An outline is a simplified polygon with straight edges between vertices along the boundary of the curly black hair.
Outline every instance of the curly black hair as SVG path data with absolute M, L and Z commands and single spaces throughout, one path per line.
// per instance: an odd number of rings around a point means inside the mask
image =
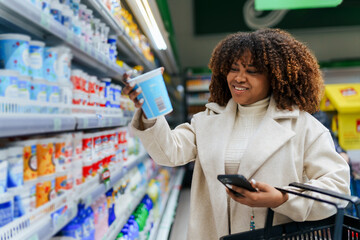
M 212 72 L 212 76 L 210 86 L 210 102 L 215 102 L 224 107 L 231 98 L 231 93 L 227 83 L 227 76 L 233 63 L 239 60 L 248 51 L 251 53 L 252 63 L 259 71 L 266 73 L 270 82 L 270 90 L 276 102 L 279 109 L 285 109 L 292 110 L 295 104 L 301 110 L 311 113 L 318 111 L 321 98 L 323 94 L 324 87 L 324 83 L 317 60 L 307 46 L 297 40 L 286 31 L 278 29 L 262 29 L 254 32 L 241 32 L 229 35 L 216 46 L 212 54 L 209 65 Z

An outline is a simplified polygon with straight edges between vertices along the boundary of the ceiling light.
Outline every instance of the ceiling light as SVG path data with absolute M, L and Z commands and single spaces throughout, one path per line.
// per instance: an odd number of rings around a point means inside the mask
M 150 32 L 154 43 L 159 50 L 166 50 L 167 46 L 162 35 L 156 22 L 150 7 L 147 0 L 136 0 L 136 3 L 141 13 Z

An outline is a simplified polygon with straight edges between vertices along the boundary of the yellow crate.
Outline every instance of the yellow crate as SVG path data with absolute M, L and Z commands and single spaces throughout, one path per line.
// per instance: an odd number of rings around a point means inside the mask
M 325 95 L 327 94 L 325 94 L 320 103 L 320 109 L 323 111 L 335 111 L 335 108 L 328 97 Z
M 334 117 L 332 127 L 334 132 L 338 137 L 340 146 L 346 150 L 355 149 L 360 149 L 360 84 L 352 83 L 347 83 L 345 84 L 332 84 L 326 85 L 325 90 L 325 95 L 320 107 L 323 111 L 330 111 L 332 105 L 338 113 L 338 115 Z
M 360 149 L 360 112 L 358 113 L 352 113 L 354 114 L 346 113 L 339 113 L 338 116 L 338 133 L 339 143 L 341 147 L 347 150 Z
M 325 90 L 325 96 L 329 99 L 331 103 L 339 113 L 349 113 L 360 112 L 360 84 L 350 83 L 346 83 L 348 84 L 330 84 L 326 85 Z

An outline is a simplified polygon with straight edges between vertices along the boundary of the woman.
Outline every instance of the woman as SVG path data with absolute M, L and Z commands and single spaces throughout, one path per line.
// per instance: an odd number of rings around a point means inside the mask
M 230 35 L 218 44 L 213 52 L 209 66 L 212 71 L 209 102 L 205 111 L 194 115 L 190 124 L 184 122 L 172 131 L 163 116 L 153 120 L 147 120 L 141 110 L 137 110 L 131 124 L 132 130 L 141 140 L 151 157 L 159 164 L 169 166 L 179 166 L 195 160 L 191 192 L 190 218 L 188 232 L 188 239 L 218 239 L 226 234 L 248 231 L 254 228 L 263 228 L 268 206 L 275 211 L 275 224 L 285 223 L 293 220 L 298 221 L 323 219 L 335 213 L 332 207 L 278 191 L 274 187 L 286 188 L 290 182 L 299 182 L 344 193 L 349 194 L 349 169 L 347 163 L 335 152 L 333 143 L 328 130 L 309 114 L 317 111 L 323 88 L 323 82 L 316 59 L 306 47 L 284 31 L 273 29 L 266 29 L 248 33 L 238 33 Z M 252 180 L 252 185 L 259 190 L 253 193 L 233 186 L 234 190 L 245 196 L 237 197 L 227 190 L 217 179 L 218 174 L 230 174 L 239 173 Z M 124 89 L 138 108 L 144 103 L 135 98 L 140 92 L 132 91 L 133 86 L 127 85 Z

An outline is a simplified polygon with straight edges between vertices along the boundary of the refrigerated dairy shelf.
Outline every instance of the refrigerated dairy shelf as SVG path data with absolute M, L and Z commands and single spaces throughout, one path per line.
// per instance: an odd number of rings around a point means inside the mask
M 10 115 L 8 116 L 0 116 L 0 137 L 10 137 L 15 136 L 35 134 L 52 133 L 64 131 L 68 131 L 75 130 L 76 122 L 75 117 L 71 116 L 63 115 L 59 116 L 59 115 L 53 116 L 49 115 L 45 116 Z
M 105 116 L 107 115 L 99 116 L 95 115 L 83 116 L 61 115 L 41 115 L 37 116 L 19 115 L 0 116 L 0 137 L 5 137 L 22 136 L 34 134 L 40 134 L 61 132 L 101 128 L 115 127 L 126 126 L 131 121 L 131 117 L 111 116 Z
M 157 240 L 162 239 L 167 240 L 174 217 L 175 212 L 183 178 L 185 173 L 185 168 L 179 168 L 174 178 L 171 180 L 172 182 L 169 187 L 169 190 L 164 199 L 162 204 L 165 205 L 158 216 L 162 216 L 155 222 L 153 227 L 150 233 L 149 240 Z
M 96 50 L 90 45 L 80 38 L 76 36 L 73 32 L 67 29 L 53 18 L 50 14 L 43 13 L 41 10 L 36 8 L 30 1 L 18 0 L 4 1 L 6 0 L 0 0 L 0 19 L 7 24 L 15 26 L 31 34 L 41 38 L 45 35 L 50 35 L 60 40 L 71 48 L 75 60 L 86 66 L 91 67 L 95 70 L 103 75 L 117 79 L 121 79 L 122 75 L 126 72 L 124 69 L 113 62 L 102 53 Z
M 119 49 L 127 55 L 133 61 L 138 65 L 143 65 L 145 68 L 145 70 L 151 70 L 155 68 L 155 65 L 145 58 L 141 50 L 125 32 L 122 26 L 117 23 L 109 10 L 102 1 L 96 0 L 88 0 L 87 2 L 94 10 L 100 14 L 102 18 L 105 22 L 112 30 L 118 37 L 120 41 L 117 45 Z
M 109 189 L 127 173 L 140 163 L 148 159 L 147 155 L 144 150 L 138 155 L 129 157 L 127 166 L 120 169 L 113 168 L 109 170 L 111 173 L 110 182 L 106 187 L 100 180 L 100 175 L 96 176 L 87 182 L 79 186 L 75 189 L 76 197 L 71 197 L 70 193 L 66 193 L 52 201 L 39 208 L 29 216 L 27 215 L 17 219 L 0 229 L 0 240 L 14 239 L 15 240 L 31 240 L 38 239 L 45 240 L 49 239 L 53 236 L 77 215 L 77 203 L 81 201 L 90 206 L 94 200 Z M 57 218 L 51 218 L 55 211 L 65 212 L 65 214 Z M 146 189 L 137 196 L 134 202 L 140 202 L 146 191 Z M 129 215 L 126 215 L 126 221 L 132 212 L 132 210 Z M 74 198 L 76 200 L 66 200 L 69 198 Z M 19 229 L 23 232 L 18 233 Z

